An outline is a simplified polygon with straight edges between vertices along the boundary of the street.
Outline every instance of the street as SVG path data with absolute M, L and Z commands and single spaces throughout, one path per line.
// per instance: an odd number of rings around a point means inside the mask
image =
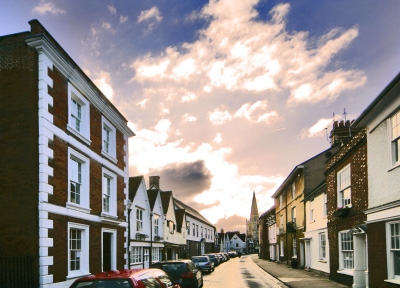
M 252 255 L 244 255 L 240 258 L 236 257 L 222 264 L 215 268 L 215 271 L 210 274 L 208 273 L 203 273 L 203 278 L 204 288 L 210 288 L 231 287 L 229 288 L 244 287 L 256 288 L 269 287 L 273 288 L 280 287 L 287 287 L 265 272 L 254 263 L 251 259 Z

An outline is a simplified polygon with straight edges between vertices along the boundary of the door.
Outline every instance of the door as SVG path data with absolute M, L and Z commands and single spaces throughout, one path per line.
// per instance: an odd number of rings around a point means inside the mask
M 112 270 L 111 264 L 112 262 L 112 258 L 111 260 L 112 254 L 112 233 L 103 232 L 103 262 L 102 260 L 103 266 L 103 271 L 108 271 Z
M 307 269 L 311 268 L 311 245 L 310 240 L 305 240 L 305 265 Z
M 144 248 L 144 268 L 148 269 L 149 267 L 149 248 Z

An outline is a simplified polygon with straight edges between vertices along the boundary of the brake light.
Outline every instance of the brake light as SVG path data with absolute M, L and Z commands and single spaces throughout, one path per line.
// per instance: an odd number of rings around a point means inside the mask
M 208 266 L 206 265 L 210 265 L 210 263 L 208 261 L 205 265 Z
M 193 273 L 191 272 L 188 272 L 181 274 L 181 278 L 184 279 L 190 279 L 194 277 Z

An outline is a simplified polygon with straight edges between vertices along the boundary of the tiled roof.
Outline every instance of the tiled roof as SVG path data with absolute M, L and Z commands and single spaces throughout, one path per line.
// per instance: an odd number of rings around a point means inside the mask
M 137 176 L 135 177 L 129 177 L 129 198 L 132 203 L 134 199 L 141 182 L 144 178 L 143 176 Z
M 212 224 L 203 216 L 197 211 L 189 206 L 185 204 L 179 200 L 175 198 L 173 198 L 175 207 L 179 209 L 185 209 L 186 213 L 201 221 L 206 223 L 211 226 L 215 228 L 216 227 Z

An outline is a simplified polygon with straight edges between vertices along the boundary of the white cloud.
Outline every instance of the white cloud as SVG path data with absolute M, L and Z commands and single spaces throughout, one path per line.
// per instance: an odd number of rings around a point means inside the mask
M 122 16 L 121 14 L 120 19 L 120 23 L 124 23 L 128 20 L 128 16 Z
M 196 95 L 194 93 L 188 92 L 187 91 L 186 95 L 181 98 L 181 101 L 184 102 L 190 102 L 196 99 Z
M 142 109 L 145 109 L 146 107 L 146 105 L 149 100 L 147 97 L 146 99 L 144 99 L 136 104 Z
M 56 7 L 54 3 L 49 1 L 50 2 L 46 2 L 46 0 L 40 0 L 40 3 L 36 6 L 33 8 L 33 12 L 38 14 L 43 15 L 47 13 L 54 14 L 52 15 L 66 14 L 66 11 L 62 9 Z
M 220 144 L 220 142 L 221 144 L 223 140 L 222 137 L 221 133 L 217 133 L 217 134 L 213 141 L 216 143 Z
M 197 118 L 193 116 L 186 113 L 186 114 L 183 115 L 183 122 L 193 122 L 197 121 Z
M 310 128 L 308 130 L 308 137 L 310 138 L 326 135 L 326 130 L 324 129 L 328 129 L 330 128 L 330 124 L 332 124 L 333 120 L 331 119 L 326 118 L 322 118 Z
M 110 30 L 112 28 L 111 24 L 107 22 L 103 22 L 102 24 L 102 28 L 107 29 L 105 30 Z
M 96 84 L 96 85 L 103 93 L 110 101 L 113 97 L 114 93 L 114 91 L 110 83 L 111 82 L 111 78 L 110 73 L 102 71 L 101 70 L 98 74 L 97 72 L 98 77 L 92 81 Z
M 138 17 L 138 18 L 137 22 L 140 23 L 147 20 L 154 19 L 158 22 L 160 22 L 162 21 L 162 17 L 159 9 L 155 6 L 151 8 L 152 9 L 142 11 Z
M 111 5 L 107 6 L 107 8 L 111 15 L 116 15 L 117 13 L 117 11 L 114 5 Z
M 213 125 L 221 125 L 228 121 L 232 120 L 232 117 L 228 111 L 220 111 L 219 109 L 215 109 L 214 111 L 209 113 L 209 119 Z

